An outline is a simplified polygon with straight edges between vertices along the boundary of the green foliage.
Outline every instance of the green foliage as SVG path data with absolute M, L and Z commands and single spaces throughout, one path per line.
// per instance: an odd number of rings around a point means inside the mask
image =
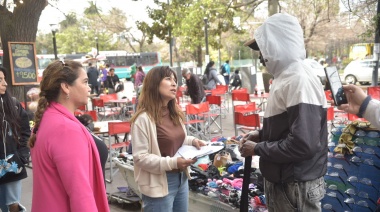
M 36 37 L 36 50 L 37 54 L 46 54 L 53 53 L 52 36 L 52 34 L 50 33 L 48 34 L 41 34 Z
M 74 13 L 70 13 L 66 15 L 66 19 L 60 22 L 60 25 L 61 29 L 65 29 L 69 27 L 69 26 L 76 25 L 78 24 L 78 20 L 76 14 Z
M 120 41 L 119 39 L 114 39 L 114 33 L 119 34 L 128 29 L 125 25 L 127 18 L 122 10 L 114 8 L 107 14 L 100 14 L 100 10 L 93 11 L 98 8 L 90 1 L 90 7 L 85 9 L 85 17 L 80 19 L 73 13 L 66 14 L 66 19 L 60 22 L 60 29 L 56 34 L 56 38 L 58 54 L 87 53 L 91 51 L 92 48 L 96 48 L 96 41 L 95 37 L 98 37 L 98 41 L 99 51 L 104 50 L 113 50 L 118 49 Z M 46 34 L 40 34 L 37 38 L 37 54 L 53 54 L 52 39 L 51 33 Z
M 217 49 L 222 47 L 217 38 L 219 36 L 224 32 L 231 30 L 236 30 L 232 23 L 233 17 L 237 15 L 238 9 L 229 7 L 230 1 L 224 0 L 214 1 L 216 0 L 204 0 L 200 1 L 186 0 L 174 0 L 170 1 L 170 4 L 156 0 L 155 2 L 158 6 L 159 9 L 148 8 L 149 17 L 153 20 L 153 24 L 149 25 L 144 22 L 137 22 L 138 29 L 148 34 L 148 42 L 152 43 L 154 36 L 168 43 L 170 42 L 168 30 L 171 30 L 172 36 L 178 38 L 181 44 L 179 48 L 190 52 L 195 52 L 200 46 L 204 46 L 205 39 L 204 28 L 206 23 L 205 18 L 207 18 L 208 28 L 208 34 L 209 44 L 212 48 Z

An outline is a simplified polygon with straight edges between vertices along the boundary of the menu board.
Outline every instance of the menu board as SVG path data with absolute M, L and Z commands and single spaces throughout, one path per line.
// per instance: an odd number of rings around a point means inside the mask
M 35 43 L 31 42 L 8 42 L 10 61 L 11 66 L 12 84 L 16 85 L 37 84 L 37 74 L 38 74 L 36 54 Z

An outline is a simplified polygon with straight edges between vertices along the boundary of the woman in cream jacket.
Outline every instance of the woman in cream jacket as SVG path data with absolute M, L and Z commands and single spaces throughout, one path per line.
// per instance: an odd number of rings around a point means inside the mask
M 203 142 L 192 136 L 187 136 L 185 127 L 183 123 L 184 116 L 176 102 L 177 80 L 175 72 L 167 66 L 152 68 L 146 76 L 141 94 L 137 112 L 132 119 L 132 129 L 131 129 L 134 164 L 134 175 L 140 191 L 142 194 L 143 206 L 144 212 L 157 211 L 188 211 L 188 182 L 189 173 L 187 169 L 192 163 L 197 162 L 193 159 L 184 159 L 180 157 L 173 157 L 179 148 L 183 145 L 192 145 L 198 148 L 205 145 Z

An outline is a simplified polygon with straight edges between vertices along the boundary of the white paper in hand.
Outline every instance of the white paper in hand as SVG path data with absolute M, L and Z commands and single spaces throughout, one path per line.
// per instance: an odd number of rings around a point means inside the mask
M 212 154 L 223 149 L 223 146 L 202 146 L 200 150 L 193 146 L 184 145 L 186 146 L 181 146 L 180 148 L 174 156 L 175 157 L 182 157 L 186 159 L 200 158 L 206 155 Z

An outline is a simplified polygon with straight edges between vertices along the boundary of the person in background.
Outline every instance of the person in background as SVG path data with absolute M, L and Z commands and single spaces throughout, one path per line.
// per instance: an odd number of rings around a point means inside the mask
M 105 88 L 105 83 L 107 79 L 108 72 L 106 68 L 104 67 L 106 66 L 101 65 L 99 66 L 100 72 L 100 76 L 99 74 L 100 82 L 100 88 L 101 92 L 99 93 L 104 93 L 106 89 Z
M 280 211 L 321 211 L 321 201 L 325 193 L 325 184 L 324 179 L 327 169 L 327 155 L 328 151 L 327 142 L 327 104 L 324 91 L 319 79 L 311 69 L 303 63 L 306 53 L 304 42 L 303 31 L 297 19 L 292 15 L 278 13 L 268 18 L 255 32 L 254 39 L 244 44 L 260 53 L 260 61 L 275 78 L 273 82 L 265 111 L 262 130 L 252 132 L 244 136 L 240 144 L 241 156 L 246 157 L 252 155 L 260 155 L 260 170 L 264 178 L 264 188 L 266 199 L 266 204 L 269 212 Z
M 132 83 L 134 83 L 135 79 L 135 77 L 137 66 L 136 68 L 136 63 L 135 63 L 131 66 L 130 67 L 130 74 L 131 78 L 130 78 Z
M 199 148 L 206 144 L 193 136 L 187 136 L 185 125 L 183 124 L 184 116 L 176 102 L 177 78 L 175 72 L 167 66 L 161 66 L 155 67 L 148 72 L 143 84 L 137 111 L 131 120 L 132 125 L 131 130 L 134 165 L 134 176 L 142 196 L 144 212 L 165 212 L 188 211 L 188 194 L 189 190 L 188 185 L 189 172 L 188 167 L 196 161 L 196 159 L 185 159 L 181 157 L 173 157 L 181 146 L 186 145 L 191 145 Z
M 356 114 L 360 118 L 364 118 L 370 122 L 374 126 L 378 129 L 380 129 L 380 100 L 371 99 L 371 96 L 367 95 L 363 90 L 364 89 L 352 84 L 347 85 L 343 85 L 344 92 L 347 98 L 348 104 L 343 104 L 337 107 L 340 109 L 352 114 Z
M 98 81 L 97 81 L 99 77 L 99 73 L 90 61 L 89 66 L 89 67 L 87 71 L 87 75 L 88 77 L 91 90 L 91 94 L 95 94 L 95 92 L 97 96 L 98 95 L 100 94 L 99 91 Z
M 135 75 L 134 87 L 136 94 L 136 101 L 135 105 L 136 109 L 138 105 L 140 93 L 142 89 L 143 82 L 146 75 L 144 71 L 143 70 L 142 66 L 138 66 L 137 69 L 137 71 Z
M 240 89 L 242 87 L 242 83 L 241 78 L 242 80 L 241 74 L 239 74 L 239 70 L 237 68 L 234 72 L 234 73 L 231 77 L 230 84 L 229 82 L 230 86 L 230 90 Z
M 93 133 L 94 127 L 93 118 L 88 114 L 82 114 L 84 115 L 76 116 L 76 117 L 86 128 L 89 132 L 93 138 L 99 153 L 100 161 L 102 167 L 103 177 L 105 180 L 105 165 L 108 158 L 108 149 L 106 145 L 103 140 Z
M 139 88 L 143 83 L 144 77 L 145 79 L 145 74 L 143 70 L 142 66 L 138 66 L 137 69 L 137 71 L 135 75 L 134 87 L 137 95 Z
M 207 85 L 204 87 L 208 90 L 210 90 L 215 89 L 217 84 L 219 85 L 224 84 L 219 80 L 217 71 L 214 67 L 215 63 L 214 61 L 210 61 L 207 65 L 205 70 L 204 75 L 207 77 L 208 81 Z
M 30 131 L 28 115 L 21 105 L 16 99 L 12 98 L 10 94 L 7 90 L 6 73 L 10 73 L 3 67 L 0 67 L 0 98 L 1 104 L 0 115 L 2 120 L 0 124 L 1 130 L 0 161 L 0 166 L 1 170 L 0 175 L 0 207 L 1 211 L 12 212 L 26 211 L 25 207 L 20 204 L 22 184 L 21 180 L 27 178 L 27 172 L 24 164 L 28 163 L 29 155 L 29 149 L 27 146 L 27 142 L 31 132 Z
M 225 80 L 225 84 L 228 85 L 230 81 L 230 76 L 231 68 L 230 70 L 229 60 L 226 60 L 224 64 L 223 63 L 224 70 L 225 68 L 225 73 L 223 73 L 223 76 Z
M 193 104 L 198 104 L 205 100 L 205 94 L 202 83 L 198 76 L 195 74 L 191 73 L 191 71 L 186 68 L 185 67 L 182 71 L 182 76 L 185 78 L 186 82 L 187 89 L 185 93 L 185 94 L 190 96 L 192 105 Z
M 116 84 L 117 86 L 120 82 L 119 78 L 116 73 L 115 75 L 115 70 L 114 68 L 110 68 L 108 74 L 107 78 L 105 82 L 105 88 L 108 89 L 108 94 L 112 94 L 116 92 L 115 87 L 116 89 Z
M 99 152 L 93 138 L 86 128 L 75 118 L 74 113 L 77 108 L 83 105 L 87 104 L 90 89 L 86 72 L 80 63 L 73 61 L 57 61 L 51 63 L 44 71 L 42 80 L 40 84 L 40 97 L 34 121 L 35 124 L 29 142 L 33 164 L 33 188 L 32 211 L 53 211 L 57 212 L 76 211 L 109 211 L 108 203 L 99 156 Z

